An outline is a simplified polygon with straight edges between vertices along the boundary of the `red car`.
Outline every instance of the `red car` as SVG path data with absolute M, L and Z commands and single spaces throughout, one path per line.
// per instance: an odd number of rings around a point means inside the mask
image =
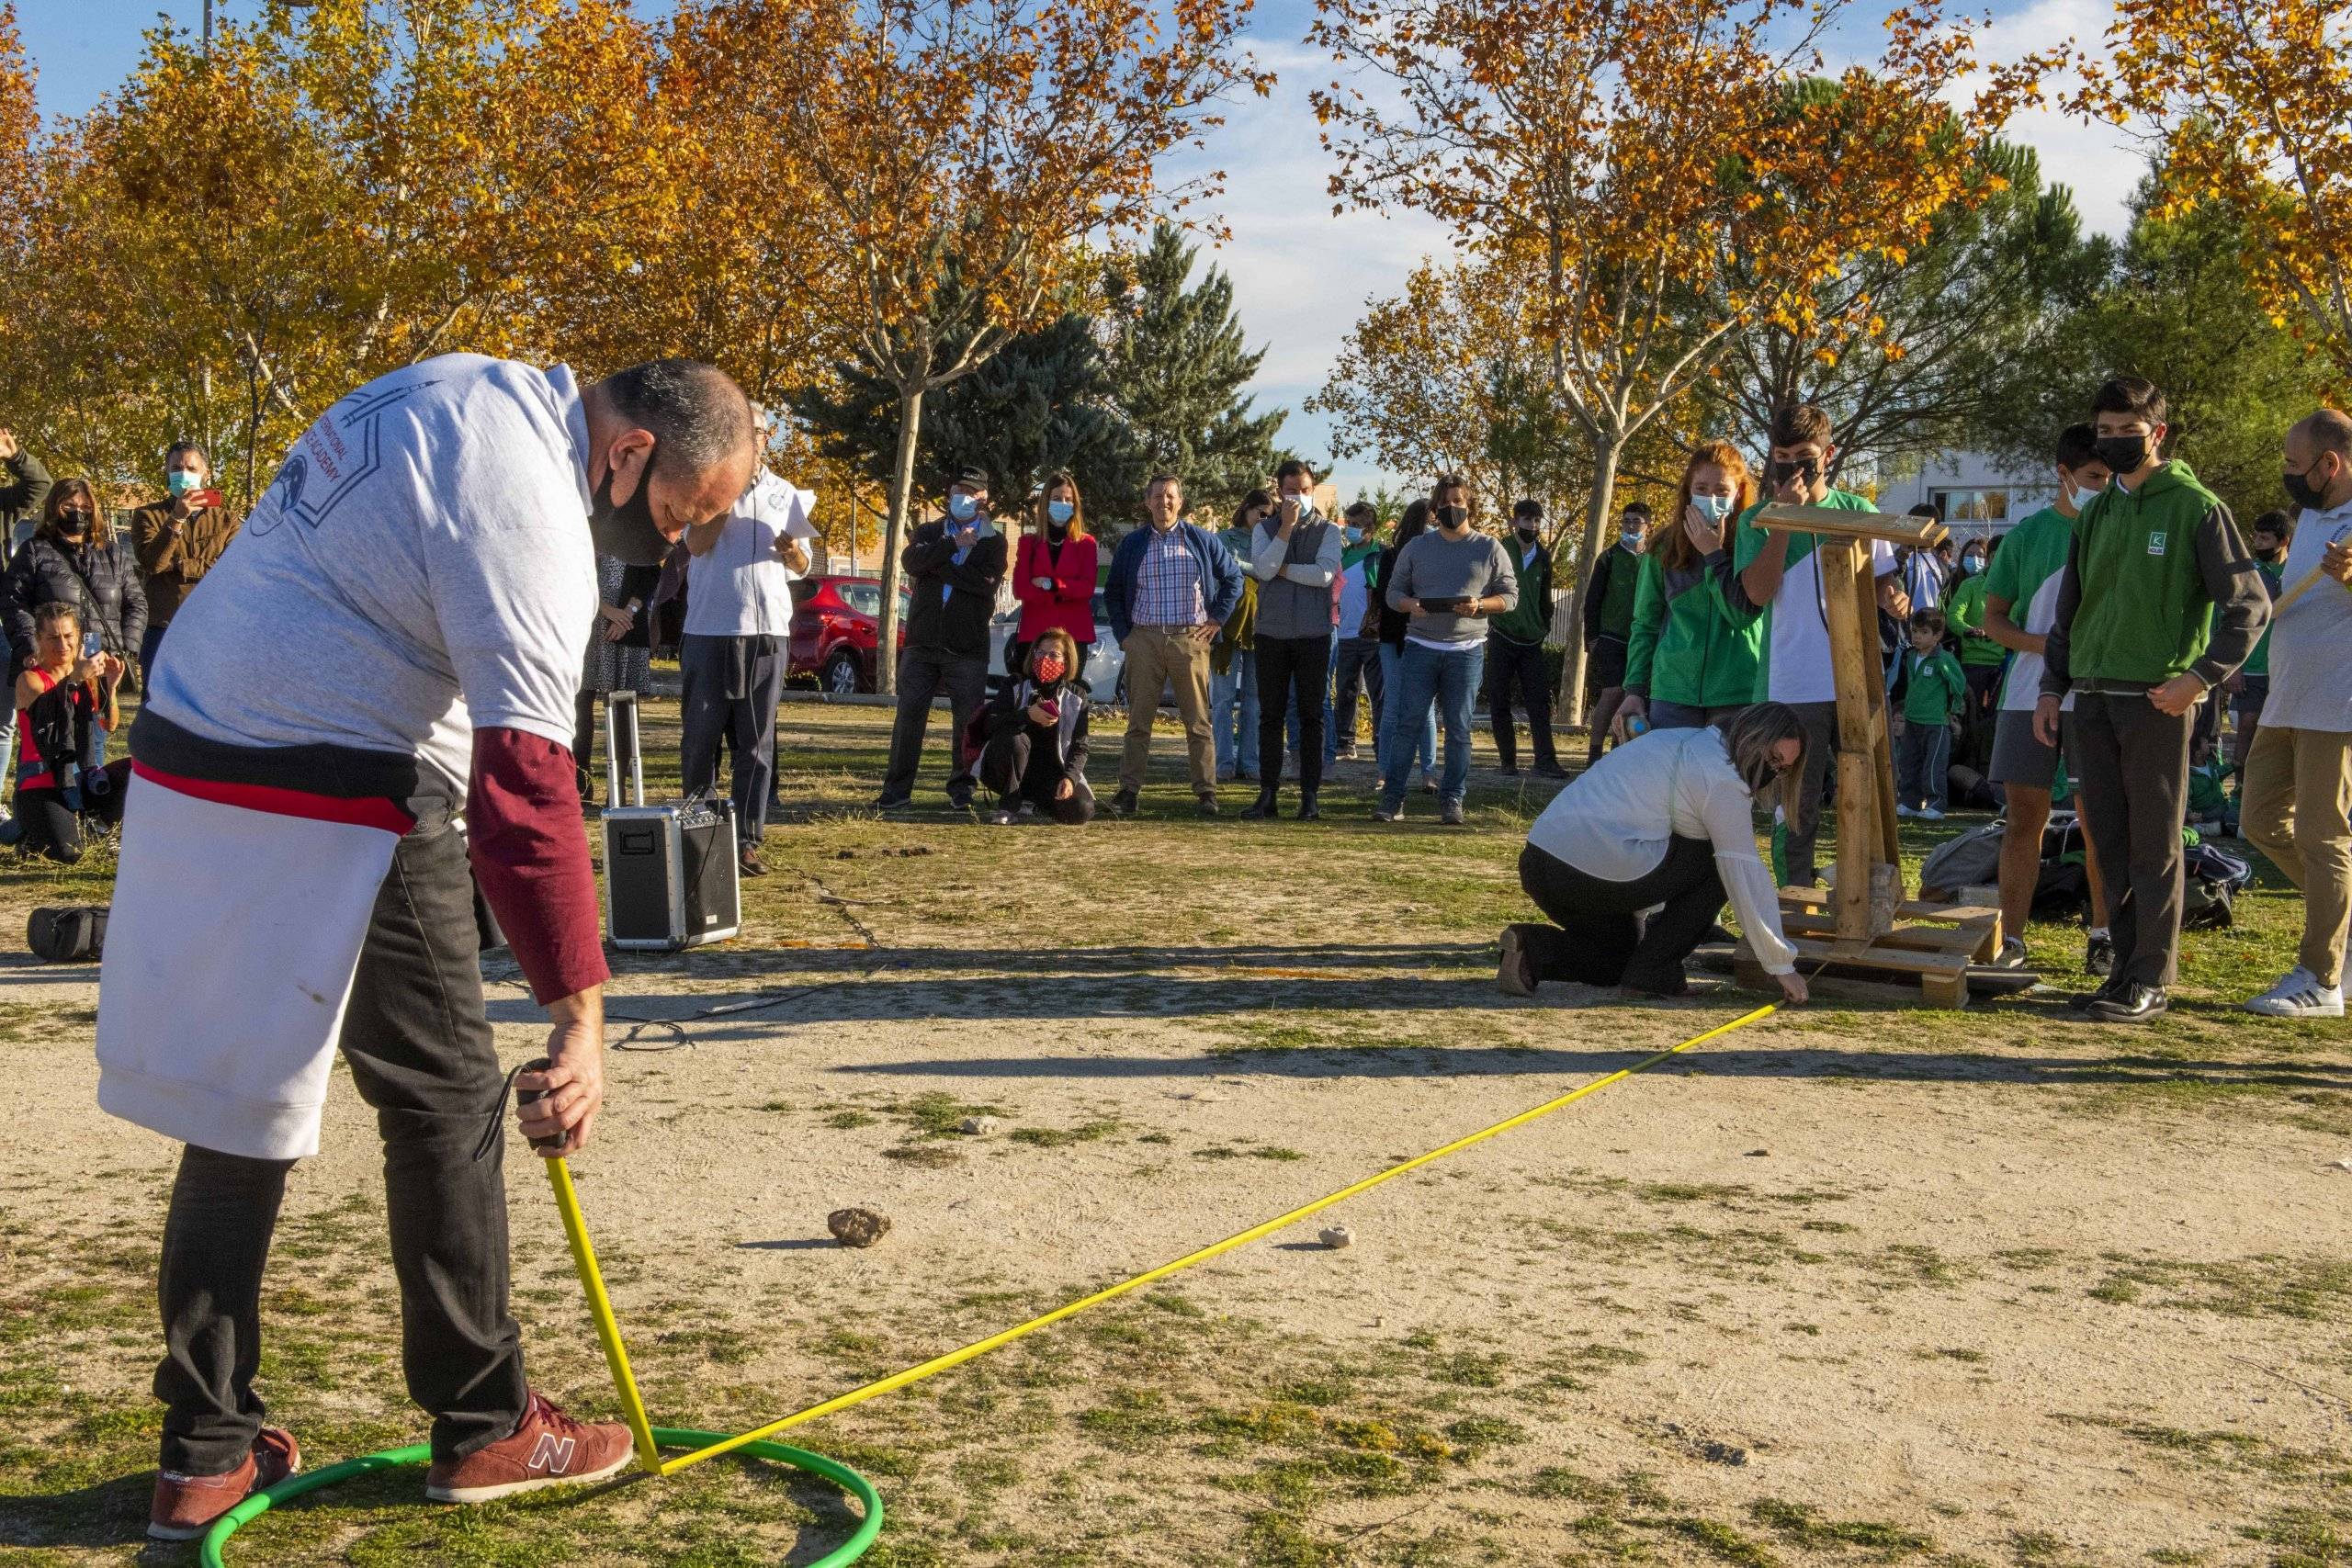
M 876 653 L 883 588 L 879 579 L 848 575 L 817 575 L 796 580 L 791 586 L 795 607 L 787 654 L 787 680 L 810 679 L 828 694 L 843 695 L 877 690 Z M 910 596 L 902 589 L 899 593 L 899 641 L 903 648 Z

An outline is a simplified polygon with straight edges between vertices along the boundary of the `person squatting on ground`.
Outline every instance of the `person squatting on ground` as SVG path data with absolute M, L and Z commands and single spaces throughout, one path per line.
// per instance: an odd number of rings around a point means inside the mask
M 1402 694 L 1398 676 L 1409 616 L 1389 604 L 1385 590 L 1404 547 L 1430 527 L 1432 503 L 1424 496 L 1409 502 L 1401 516 L 1391 542 L 1376 558 L 1369 581 L 1378 615 L 1379 658 L 1382 669 L 1382 703 L 1374 716 L 1375 763 L 1384 775 L 1388 765 L 1386 738 Z M 1414 716 L 1407 730 L 1414 750 L 1407 766 L 1419 768 L 1425 793 L 1437 794 L 1438 783 L 1435 769 L 1437 739 L 1435 702 Z
M 1729 602 L 1730 558 L 1724 547 L 1735 519 L 1756 503 L 1755 482 L 1744 457 L 1731 443 L 1711 439 L 1694 447 L 1685 466 L 1674 523 L 1652 533 L 1643 558 L 1628 648 L 1625 694 L 1611 728 L 1619 742 L 1631 739 L 1636 719 L 1656 729 L 1694 728 L 1728 718 L 1750 702 L 1758 675 L 1762 625 L 1757 617 L 1734 612 Z
M 1383 591 L 1389 605 L 1409 617 L 1396 682 L 1401 690 L 1385 744 L 1381 798 L 1374 820 L 1390 823 L 1402 818 L 1413 747 L 1408 727 L 1433 698 L 1442 717 L 1445 764 L 1440 790 L 1441 822 L 1463 826 L 1472 745 L 1470 710 L 1480 685 L 1487 616 L 1511 609 L 1518 602 L 1519 581 L 1503 544 L 1473 527 L 1475 497 L 1466 480 L 1448 474 L 1433 486 L 1431 514 L 1437 525 L 1405 546 Z
M 1743 710 L 1721 727 L 1651 731 L 1614 749 L 1555 795 L 1531 828 L 1521 859 L 1521 887 L 1551 923 L 1516 923 L 1503 931 L 1498 983 L 1507 995 L 1528 996 L 1547 980 L 1617 987 L 1641 997 L 1679 997 L 1689 989 L 1684 961 L 1712 929 L 1728 899 L 1755 955 L 1792 1003 L 1804 1003 L 1808 993 L 1783 931 L 1774 881 L 1758 856 L 1753 821 L 1754 799 L 1799 767 L 1807 738 L 1802 718 L 1782 704 L 1763 704 Z
M 1901 668 L 1903 727 L 1895 749 L 1896 816 L 1939 821 L 1944 818 L 1952 725 L 1965 710 L 1968 694 L 1967 681 L 1957 660 L 1942 648 L 1948 622 L 1941 609 L 1914 609 L 1905 626 L 1908 642 Z
M 2053 624 L 2075 519 L 2112 479 L 2096 449 L 2096 432 L 2086 421 L 2065 428 L 2055 445 L 2058 501 L 2021 520 L 2005 537 L 1986 573 L 1984 627 L 1988 636 L 2013 654 L 2000 690 L 1989 776 L 2003 795 L 2005 826 L 1998 873 L 2004 936 L 2000 964 L 2018 968 L 2028 961 L 2024 934 L 2041 874 L 2044 832 L 2051 817 L 2061 750 L 2040 738 L 2033 719 L 2043 671 L 2048 632 Z M 2107 890 L 2095 841 L 2086 829 L 2081 833 L 2088 902 L 2086 970 L 2101 979 L 2112 973 L 2113 959 Z M 2070 712 L 2075 700 L 2069 694 L 2061 705 Z
M 1783 886 L 1810 886 L 1817 880 L 1815 852 L 1825 790 L 1837 742 L 1836 699 L 1826 593 L 1819 569 L 1821 536 L 1809 531 L 1766 530 L 1755 525 L 1753 510 L 1741 515 L 1725 595 L 1736 615 L 1762 617 L 1760 664 L 1753 700 L 1786 704 L 1806 726 L 1804 775 L 1785 793 L 1773 849 Z M 1830 488 L 1828 475 L 1838 452 L 1828 414 L 1812 404 L 1780 410 L 1771 424 L 1769 483 L 1775 502 L 1869 513 L 1876 510 L 1864 497 Z M 1892 545 L 1874 539 L 1869 544 L 1880 609 L 1900 621 L 1907 620 L 1911 605 L 1894 580 L 1896 565 Z
M 6 600 L 12 669 L 19 671 L 35 658 L 37 612 L 46 604 L 61 603 L 76 606 L 84 656 L 112 653 L 118 664 L 108 684 L 118 683 L 143 638 L 147 610 L 136 561 L 126 541 L 111 527 L 90 483 L 79 478 L 57 481 L 46 494 L 41 523 L 9 567 L 6 581 Z M 78 765 L 89 775 L 94 793 L 106 783 L 103 730 L 85 726 Z M 109 691 L 99 705 L 113 701 Z
M 1046 630 L 1060 629 L 1077 645 L 1069 678 L 1083 682 L 1084 671 L 1097 634 L 1092 607 L 1098 572 L 1098 547 L 1086 524 L 1080 493 L 1072 475 L 1057 471 L 1047 478 L 1034 506 L 1030 526 L 1016 541 L 1012 588 L 1022 613 L 1006 650 L 1006 674 L 1018 677 L 1029 668 L 1029 652 Z
M 1260 777 L 1260 706 L 1255 654 L 1256 615 L 1260 583 L 1248 569 L 1259 522 L 1274 511 L 1273 496 L 1263 489 L 1252 489 L 1238 505 L 1230 526 L 1217 536 L 1241 570 L 1239 599 L 1213 637 L 1210 649 L 1210 702 L 1218 781 L 1257 781 Z
M 896 811 L 910 805 L 933 698 L 944 693 L 951 709 L 949 770 L 944 791 L 956 810 L 970 809 L 975 784 L 961 741 L 984 699 L 991 618 L 997 589 L 1006 574 L 1008 553 L 1004 539 L 989 520 L 989 479 L 985 471 L 969 466 L 959 471 L 947 489 L 943 517 L 915 528 L 899 558 L 910 593 L 905 645 L 899 660 L 897 705 L 888 770 L 877 808 Z
M 2199 704 L 2245 660 L 2268 621 L 2269 604 L 2243 535 L 2228 508 L 2180 460 L 2165 460 L 2166 401 L 2155 386 L 2134 376 L 2104 383 L 2093 399 L 2095 451 L 2115 479 L 2084 508 L 2072 531 L 2034 717 L 2037 739 L 2064 746 L 2099 862 L 2113 881 L 2113 974 L 2078 1005 L 2096 1021 L 2141 1022 L 2162 1016 L 2175 977 L 2184 897 L 2182 840 L 2191 730 Z M 2076 706 L 2062 719 L 2063 701 L 2071 692 Z
M 132 512 L 129 528 L 140 570 L 148 616 L 137 654 L 142 691 L 151 682 L 153 667 L 170 620 L 186 596 L 218 560 L 239 526 L 219 491 L 213 489 L 209 457 L 194 442 L 175 442 L 165 455 L 166 496 Z
M 1372 502 L 1358 501 L 1342 513 L 1343 543 L 1332 673 L 1333 721 L 1329 751 L 1332 761 L 1355 761 L 1359 755 L 1357 717 L 1360 696 L 1369 710 L 1376 736 L 1384 687 L 1380 657 L 1378 597 L 1372 585 L 1381 550 L 1379 517 Z
M 1516 737 L 1511 708 L 1514 696 L 1527 715 L 1533 773 L 1556 779 L 1568 776 L 1556 757 L 1551 724 L 1552 688 L 1543 647 L 1549 631 L 1554 596 L 1554 570 L 1551 553 L 1542 540 L 1542 503 L 1525 498 L 1514 505 L 1511 537 L 1506 545 L 1518 581 L 1517 604 L 1490 623 L 1485 649 L 1491 728 L 1498 757 L 1498 771 L 1507 775 L 1518 774 Z M 1623 675 L 1623 649 L 1618 649 L 1620 698 Z M 1638 573 L 1638 559 L 1629 568 L 1611 568 Z
M 2254 1013 L 2288 1018 L 2342 1018 L 2342 973 L 2348 925 L 2352 925 L 2352 419 L 2335 410 L 2321 410 L 2293 427 L 2286 437 L 2284 483 L 2301 513 L 2282 576 L 2290 592 L 2317 570 L 2323 578 L 2279 614 L 2272 630 L 2267 699 L 2245 764 L 2241 800 L 2243 834 L 2302 892 L 2306 906 L 2297 964 L 2278 983 L 2245 1004 Z
M 531 1389 L 511 1312 L 503 1141 L 503 1077 L 484 1006 L 474 900 L 477 883 L 549 1022 L 546 1067 L 516 1081 L 548 1096 L 520 1112 L 521 1132 L 567 1156 L 585 1146 L 603 1097 L 603 957 L 596 886 L 573 779 L 572 703 L 598 599 L 595 555 L 649 565 L 692 525 L 723 515 L 749 484 L 755 460 L 748 401 L 720 371 L 684 360 L 653 361 L 582 388 L 569 371 L 451 354 L 379 378 L 331 406 L 296 443 L 241 534 L 180 610 L 131 740 L 137 799 L 126 820 L 96 1023 L 101 1108 L 187 1145 L 163 1226 L 159 1283 L 164 1350 L 153 1384 L 165 1407 L 149 1534 L 192 1540 L 246 1495 L 291 1472 L 300 1452 L 256 1393 L 264 1268 L 290 1166 L 315 1151 L 335 1050 L 377 1115 L 408 1392 L 432 1419 L 428 1498 L 464 1503 L 615 1473 L 631 1460 L 624 1427 L 575 1422 Z
M 21 670 L 13 685 L 17 744 L 16 816 L 0 829 L 0 842 L 13 842 L 21 852 L 72 865 L 83 855 L 85 817 L 113 826 L 122 819 L 130 773 L 129 759 L 120 760 L 90 776 L 82 774 L 79 757 L 104 753 L 104 737 L 119 728 L 116 696 L 124 666 L 114 654 L 84 655 L 79 610 L 68 604 L 51 604 L 36 612 L 36 657 Z
M 1612 732 L 1614 717 L 1624 697 L 1629 649 L 1644 547 L 1652 527 L 1649 506 L 1637 501 L 1623 510 L 1618 536 L 1594 564 L 1584 599 L 1582 634 L 1587 654 L 1586 685 L 1589 703 L 1589 761 L 1599 759 Z
M 1082 650 L 1066 630 L 1049 626 L 1033 644 L 1024 673 L 1003 683 L 998 698 L 983 714 L 985 735 L 978 769 L 982 784 L 1000 796 L 992 821 L 1001 826 L 1030 820 L 1041 814 L 1065 825 L 1083 825 L 1095 816 L 1095 799 L 1084 773 L 1089 752 L 1087 695 L 1077 678 Z
M 1344 547 L 1340 528 L 1317 513 L 1313 498 L 1314 473 L 1306 462 L 1293 457 L 1277 470 L 1275 506 L 1256 524 L 1245 570 L 1258 582 L 1254 640 L 1260 723 L 1258 750 L 1262 767 L 1259 796 L 1242 815 L 1261 819 L 1277 815 L 1286 721 L 1295 720 L 1299 820 L 1316 819 L 1326 751 L 1324 743 L 1337 581 Z
M 684 539 L 689 559 L 680 657 L 682 682 L 682 787 L 688 799 L 716 795 L 721 745 L 732 752 L 731 799 L 740 868 L 744 874 L 765 874 L 758 856 L 775 780 L 775 722 L 786 670 L 794 610 L 791 584 L 809 570 L 814 492 L 800 491 L 763 467 L 726 515 L 689 529 Z M 765 453 L 768 430 L 764 413 L 755 410 L 756 438 Z
M 1109 622 L 1126 657 L 1128 711 L 1119 788 L 1112 807 L 1122 815 L 1133 814 L 1138 806 L 1161 689 L 1171 686 L 1186 739 L 1189 780 L 1200 816 L 1216 816 L 1215 745 L 1210 725 L 1207 674 L 1210 640 L 1240 603 L 1244 574 L 1229 551 L 1211 534 L 1183 517 L 1182 480 L 1170 472 L 1153 476 L 1145 491 L 1148 526 L 1133 530 L 1116 545 L 1105 590 Z

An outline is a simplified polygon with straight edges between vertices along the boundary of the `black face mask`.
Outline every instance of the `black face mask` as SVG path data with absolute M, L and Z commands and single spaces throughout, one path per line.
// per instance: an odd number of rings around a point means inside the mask
M 2325 510 L 2324 495 L 2311 482 L 2308 468 L 2303 474 L 2283 473 L 2281 481 L 2286 493 L 2296 506 L 2303 510 L 2314 512 Z
M 1469 517 L 1468 508 L 1457 505 L 1435 507 L 1433 514 L 1440 526 L 1449 530 L 1465 525 Z
M 1773 459 L 1770 466 L 1772 482 L 1777 485 L 1794 479 L 1799 479 L 1809 488 L 1818 478 L 1821 472 L 1818 458 L 1808 457 L 1801 460 Z
M 1515 528 L 1515 532 L 1519 537 L 1525 541 L 1533 542 L 1538 538 L 1540 530 L 1538 525 L 1531 524 L 1520 524 Z
M 2119 478 L 2137 471 L 2148 459 L 2148 441 L 2143 434 L 2098 437 L 2094 443 L 2094 451 L 2098 459 Z
M 638 487 L 628 502 L 616 505 L 611 499 L 616 476 L 609 470 L 603 489 L 594 497 L 588 517 L 595 550 L 633 567 L 660 564 L 672 547 L 655 525 L 650 499 L 650 457 L 639 476 Z

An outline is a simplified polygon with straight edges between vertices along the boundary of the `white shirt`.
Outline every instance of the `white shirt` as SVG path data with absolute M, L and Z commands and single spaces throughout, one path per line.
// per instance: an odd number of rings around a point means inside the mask
M 1717 868 L 1744 932 L 1764 970 L 1776 976 L 1793 972 L 1795 953 L 1783 933 L 1776 887 L 1758 852 L 1750 792 L 1734 769 L 1721 730 L 1708 727 L 1692 729 L 1652 730 L 1604 754 L 1555 796 L 1530 829 L 1527 842 L 1595 878 L 1614 882 L 1633 882 L 1659 866 L 1674 836 L 1712 841 Z
M 719 637 L 788 636 L 794 612 L 788 585 L 799 576 L 776 557 L 779 538 L 809 539 L 816 534 L 808 517 L 816 498 L 813 491 L 799 491 L 774 474 L 762 469 L 735 505 L 712 549 L 703 556 L 689 558 L 687 586 L 687 612 L 683 629 L 687 635 Z
M 576 690 L 599 594 L 589 514 L 587 416 L 572 373 L 470 355 L 444 355 L 388 374 L 335 402 L 300 436 L 237 536 L 173 619 L 171 657 L 158 662 L 149 703 L 166 718 L 201 736 L 235 745 L 282 746 L 321 743 L 415 755 L 462 792 L 476 726 L 516 728 L 570 747 Z
M 1822 551 L 1816 547 L 1785 569 L 1782 581 L 1770 610 L 1770 638 L 1767 651 L 1770 700 L 1784 703 L 1832 702 L 1836 697 L 1826 610 L 1826 592 L 1819 571 Z M 1895 571 L 1894 546 L 1884 539 L 1870 540 L 1872 582 Z
M 2335 733 L 2352 731 L 2352 590 L 2324 578 L 2276 618 L 2270 636 L 2268 694 L 2260 715 L 2262 725 Z M 2317 566 L 2330 541 L 2352 538 L 2352 501 L 2328 512 L 2301 513 L 2285 564 L 2282 594 L 2292 592 Z

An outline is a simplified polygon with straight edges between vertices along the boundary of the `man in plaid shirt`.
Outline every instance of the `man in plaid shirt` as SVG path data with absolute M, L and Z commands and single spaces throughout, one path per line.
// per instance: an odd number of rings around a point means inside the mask
M 1130 815 L 1137 805 L 1161 689 L 1170 686 L 1186 732 L 1190 779 L 1202 816 L 1216 815 L 1214 737 L 1210 716 L 1208 647 L 1218 627 L 1232 614 L 1241 596 L 1241 570 L 1222 542 L 1184 518 L 1181 479 L 1163 473 L 1149 481 L 1145 502 L 1149 525 L 1123 537 L 1114 552 L 1105 592 L 1112 627 L 1125 652 L 1129 712 L 1119 788 L 1113 809 Z

